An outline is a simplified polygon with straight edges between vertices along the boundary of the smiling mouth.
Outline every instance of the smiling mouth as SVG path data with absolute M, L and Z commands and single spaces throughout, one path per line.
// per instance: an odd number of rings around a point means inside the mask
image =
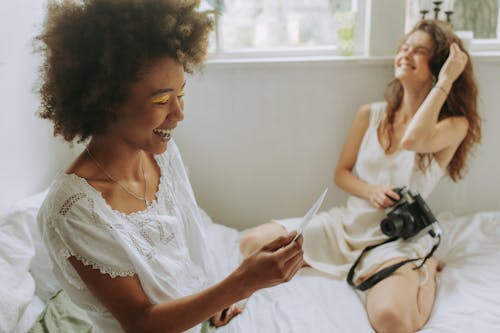
M 154 129 L 153 132 L 154 134 L 159 136 L 163 141 L 167 141 L 171 138 L 173 130 L 174 129 L 161 129 L 157 128 L 159 129 Z
M 402 68 L 409 68 L 414 70 L 415 68 L 416 70 L 416 67 L 410 64 L 406 63 L 402 63 L 397 67 Z

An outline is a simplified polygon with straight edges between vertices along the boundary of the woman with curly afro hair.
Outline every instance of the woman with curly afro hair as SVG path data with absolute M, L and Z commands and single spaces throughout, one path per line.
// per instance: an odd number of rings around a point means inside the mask
M 288 281 L 302 265 L 302 239 L 292 243 L 293 234 L 277 238 L 246 258 L 236 270 L 221 280 L 216 277 L 214 256 L 210 255 L 203 215 L 196 202 L 178 150 L 172 139 L 173 131 L 184 118 L 185 71 L 189 73 L 201 67 L 206 54 L 209 33 L 213 25 L 207 13 L 198 11 L 198 0 L 63 0 L 49 3 L 44 29 L 37 39 L 45 59 L 41 72 L 42 84 L 40 90 L 42 102 L 40 116 L 53 122 L 55 135 L 59 135 L 69 142 L 85 142 L 87 147 L 64 172 L 57 176 L 39 213 L 40 228 L 54 266 L 54 273 L 73 302 L 87 311 L 94 324 L 94 332 L 198 332 L 202 322 L 209 319 L 214 326 L 224 325 L 243 309 L 232 305 L 260 289 Z

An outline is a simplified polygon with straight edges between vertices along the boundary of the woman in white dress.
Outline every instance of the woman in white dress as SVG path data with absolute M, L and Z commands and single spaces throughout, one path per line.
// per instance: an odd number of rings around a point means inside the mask
M 257 290 L 287 281 L 303 266 L 301 240 L 292 243 L 293 235 L 287 235 L 269 243 L 247 258 L 227 277 L 218 279 L 216 257 L 210 252 L 203 215 L 196 202 L 179 153 L 171 138 L 173 130 L 183 120 L 185 73 L 201 65 L 205 57 L 212 22 L 207 13 L 198 12 L 196 0 L 68 0 L 61 2 L 50 2 L 43 32 L 38 38 L 45 56 L 40 93 L 42 99 L 41 116 L 54 122 L 54 135 L 60 135 L 68 142 L 88 142 L 86 148 L 66 170 L 57 176 L 39 213 L 39 227 L 53 263 L 53 270 L 63 288 L 75 304 L 87 311 L 94 324 L 93 332 L 199 332 L 203 322 L 210 318 L 214 326 L 224 325 L 242 310 L 231 305 L 249 296 Z
M 365 247 L 388 239 L 380 230 L 380 222 L 385 215 L 384 209 L 391 207 L 400 196 L 392 188 L 408 186 L 426 198 L 446 172 L 455 181 L 461 178 L 465 163 L 472 146 L 480 141 L 480 118 L 477 112 L 477 89 L 468 55 L 461 42 L 446 23 L 439 21 L 421 21 L 405 37 L 395 58 L 395 79 L 387 86 L 385 102 L 362 106 L 357 113 L 341 154 L 334 175 L 335 184 L 351 194 L 345 207 L 337 207 L 317 215 L 304 231 L 304 258 L 305 264 L 339 279 L 345 279 L 350 267 Z M 377 333 L 413 332 L 421 328 L 427 321 L 431 312 L 435 295 L 435 277 L 438 261 L 430 258 L 421 270 L 413 270 L 414 264 L 407 264 L 360 296 L 364 301 L 370 322 Z M 431 247 L 429 235 L 413 242 L 393 242 L 375 249 L 364 258 L 357 271 L 357 282 L 363 281 L 377 271 L 404 259 L 424 256 Z M 263 242 L 295 230 L 300 219 L 288 219 L 273 222 L 248 230 L 239 243 L 244 256 L 253 253 Z

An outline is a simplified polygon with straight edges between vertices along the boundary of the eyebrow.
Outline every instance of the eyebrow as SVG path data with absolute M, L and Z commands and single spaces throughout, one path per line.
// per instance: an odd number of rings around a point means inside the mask
M 162 94 L 174 91 L 174 89 L 170 88 L 162 88 L 164 89 L 159 89 L 155 91 L 150 94 L 150 97 L 153 97 Z M 184 81 L 183 86 L 182 84 L 181 90 L 185 87 L 186 83 L 186 81 Z
M 402 46 L 409 46 L 413 47 L 417 49 L 423 49 L 427 51 L 432 53 L 432 50 L 429 48 L 425 46 L 419 45 L 413 45 L 409 43 L 405 42 Z

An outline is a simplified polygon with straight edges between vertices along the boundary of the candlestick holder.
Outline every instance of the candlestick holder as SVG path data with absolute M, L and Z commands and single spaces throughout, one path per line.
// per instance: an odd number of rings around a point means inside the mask
M 421 18 L 423 21 L 426 17 L 427 13 L 429 13 L 429 10 L 420 10 Z
M 439 15 L 440 10 L 440 6 L 442 3 L 442 1 L 433 1 L 434 5 L 435 5 L 434 10 L 434 19 L 437 20 Z
M 450 23 L 451 23 L 451 16 L 453 13 L 453 11 L 447 11 L 443 12 L 446 14 L 446 21 Z

